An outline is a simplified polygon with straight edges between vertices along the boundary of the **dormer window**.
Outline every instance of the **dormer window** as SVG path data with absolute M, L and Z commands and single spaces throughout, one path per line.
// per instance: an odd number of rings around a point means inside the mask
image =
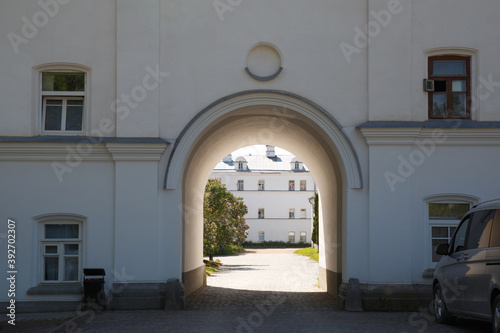
M 290 165 L 291 163 L 291 170 L 294 171 L 302 171 L 303 167 L 303 163 L 295 157 L 291 160 Z
M 247 161 L 242 157 L 238 157 L 235 161 L 235 167 L 237 171 L 246 171 L 247 169 Z

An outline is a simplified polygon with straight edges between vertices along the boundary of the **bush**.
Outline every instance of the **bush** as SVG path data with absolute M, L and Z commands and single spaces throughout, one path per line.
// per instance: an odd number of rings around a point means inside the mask
M 240 253 L 245 252 L 244 248 L 240 246 L 234 245 L 229 245 L 227 246 L 226 246 L 220 251 L 215 255 L 218 256 L 228 256 Z
M 258 243 L 250 242 L 245 242 L 242 244 L 243 248 L 303 248 L 310 247 L 310 245 L 311 244 L 302 242 L 296 243 L 292 243 L 280 241 L 265 241 L 263 242 L 256 242 Z

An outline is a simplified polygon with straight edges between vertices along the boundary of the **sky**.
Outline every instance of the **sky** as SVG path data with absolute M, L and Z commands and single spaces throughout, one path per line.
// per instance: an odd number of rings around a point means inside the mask
M 250 155 L 265 155 L 266 151 L 266 146 L 264 145 L 256 145 L 252 146 L 249 146 L 238 149 L 232 152 L 232 156 Z M 278 147 L 275 147 L 275 151 L 277 155 L 294 155 L 288 151 Z

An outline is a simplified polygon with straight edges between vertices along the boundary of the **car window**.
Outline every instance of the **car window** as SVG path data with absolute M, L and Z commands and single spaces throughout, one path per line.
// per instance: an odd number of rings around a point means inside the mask
M 495 212 L 494 210 L 485 210 L 481 211 L 475 212 L 471 214 L 471 219 L 469 233 L 467 240 L 467 244 L 466 248 L 468 249 L 485 248 L 489 246 L 489 242 L 491 229 Z
M 466 216 L 461 223 L 455 233 L 453 239 L 450 253 L 458 252 L 464 250 L 465 243 L 465 239 L 467 231 L 468 225 L 469 227 L 470 216 Z
M 490 247 L 500 247 L 500 210 L 497 210 L 495 215 L 491 233 L 490 238 Z

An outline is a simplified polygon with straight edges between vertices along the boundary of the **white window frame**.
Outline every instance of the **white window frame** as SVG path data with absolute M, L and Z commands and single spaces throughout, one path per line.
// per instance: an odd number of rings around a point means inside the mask
M 301 231 L 300 234 L 299 242 L 307 242 L 307 232 L 305 231 Z
M 244 191 L 244 180 L 237 180 L 237 191 Z
M 85 264 L 84 257 L 84 225 L 87 218 L 83 216 L 74 214 L 46 214 L 34 217 L 34 220 L 38 223 L 39 243 L 39 280 L 41 284 L 72 285 L 77 284 L 81 284 L 82 278 L 82 270 Z M 45 225 L 78 225 L 78 238 L 45 238 Z M 78 256 L 78 280 L 64 281 L 64 257 L 73 257 Z M 58 280 L 45 280 L 45 257 L 56 256 L 59 258 L 58 267 Z M 78 255 L 64 255 L 64 244 L 78 244 Z M 57 246 L 57 254 L 45 253 L 46 246 Z
M 79 97 L 75 94 L 74 96 L 58 96 L 44 95 L 42 103 L 43 107 L 42 108 L 42 133 L 51 135 L 60 133 L 69 134 L 83 134 L 83 116 L 85 101 L 83 97 Z M 79 100 L 83 101 L 82 112 L 82 131 L 70 131 L 63 128 L 66 124 L 67 111 L 67 107 L 68 101 L 73 100 Z M 45 125 L 46 115 L 46 107 L 47 101 L 51 100 L 62 100 L 62 106 L 61 104 L 62 109 L 61 122 L 61 130 L 44 130 Z
M 295 219 L 295 210 L 294 208 L 290 208 L 289 211 L 289 219 Z
M 265 217 L 265 213 L 264 208 L 258 208 L 258 219 L 264 219 Z
M 301 208 L 300 213 L 300 218 L 302 219 L 306 219 L 307 217 L 307 209 L 305 208 Z
M 258 180 L 258 190 L 260 191 L 264 191 L 265 189 L 265 181 L 261 179 L 262 180 Z
M 259 231 L 258 234 L 258 241 L 260 242 L 264 242 L 265 240 L 265 232 L 263 231 Z M 261 238 L 262 235 L 262 240 Z
M 289 231 L 288 234 L 288 242 L 293 243 L 295 243 L 295 232 L 293 231 Z
M 288 190 L 291 191 L 295 191 L 295 181 L 293 180 L 289 180 L 288 185 Z
M 37 135 L 84 136 L 89 136 L 91 132 L 90 128 L 91 118 L 89 105 L 91 100 L 91 68 L 83 65 L 72 63 L 50 63 L 33 67 L 33 80 L 34 84 L 33 91 L 33 96 L 35 96 L 33 115 L 33 132 Z M 54 97 L 65 100 L 73 98 L 78 99 L 83 99 L 82 118 L 82 131 L 45 130 L 45 99 L 58 99 Z M 79 73 L 85 74 L 85 83 L 83 92 L 66 92 L 42 91 L 42 76 L 44 72 Z
M 440 194 L 428 196 L 423 198 L 424 206 L 424 236 L 425 234 L 424 243 L 424 253 L 426 266 L 433 269 L 438 263 L 432 261 L 432 227 L 457 227 L 462 217 L 456 220 L 452 219 L 445 219 L 441 220 L 435 219 L 430 219 L 429 214 L 429 204 L 432 203 L 464 204 L 469 204 L 469 207 L 471 207 L 480 201 L 478 197 L 468 195 L 456 194 Z

